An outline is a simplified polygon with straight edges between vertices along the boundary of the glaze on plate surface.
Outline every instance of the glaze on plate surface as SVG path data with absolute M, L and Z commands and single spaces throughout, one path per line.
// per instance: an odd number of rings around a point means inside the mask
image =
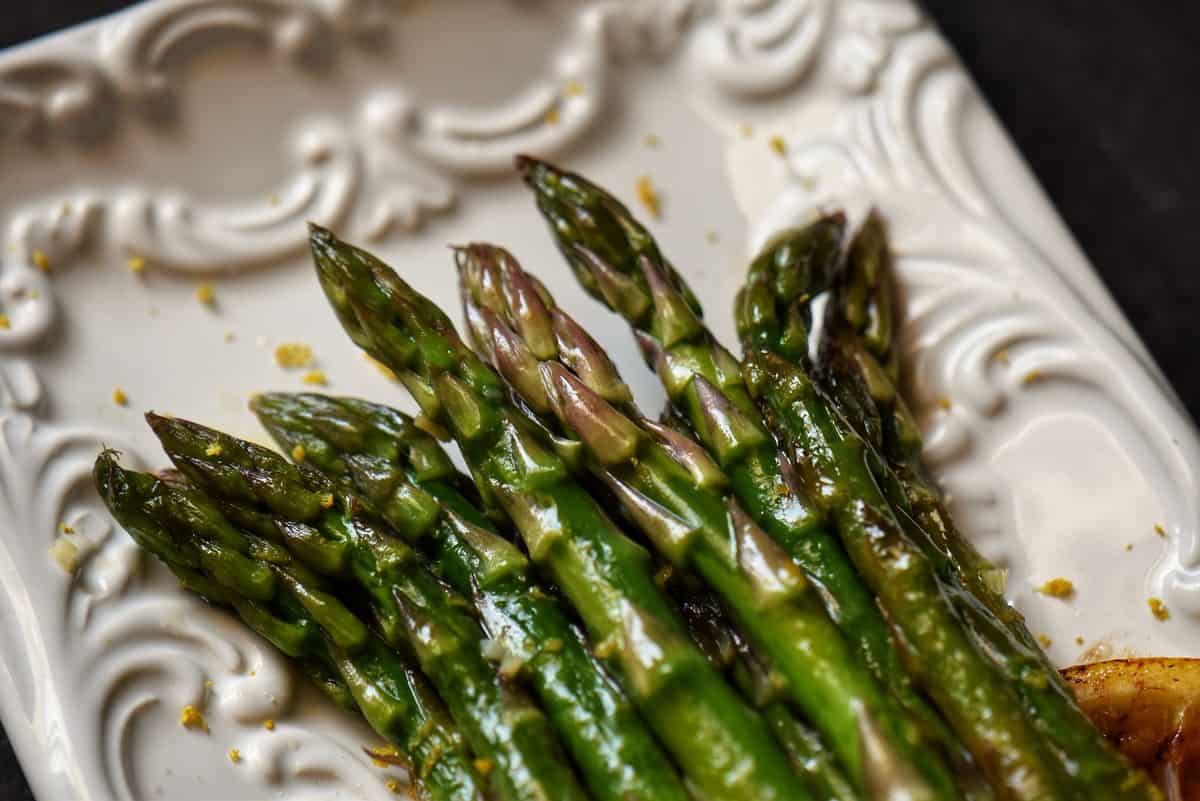
M 564 269 L 510 164 L 517 150 L 560 159 L 633 200 L 638 179 L 648 177 L 663 201 L 655 232 L 703 300 L 719 336 L 734 341 L 728 308 L 750 253 L 776 229 L 841 206 L 857 217 L 877 205 L 889 221 L 906 299 L 911 392 L 927 429 L 928 454 L 967 533 L 1010 572 L 1008 591 L 1063 665 L 1087 653 L 1200 656 L 1200 556 L 1196 434 L 1184 411 L 1074 244 L 946 44 L 907 0 L 665 0 L 661 2 L 384 2 L 380 0 L 155 0 L 99 22 L 0 55 L 0 531 L 0 713 L 40 799 L 387 798 L 402 774 L 373 766 L 360 747 L 376 742 L 368 730 L 325 704 L 241 625 L 187 597 L 110 524 L 86 479 L 101 443 L 151 467 L 164 463 L 138 413 L 153 407 L 263 440 L 244 403 L 254 390 L 302 388 L 301 373 L 278 368 L 271 354 L 278 343 L 309 343 L 333 391 L 405 405 L 406 397 L 358 355 L 325 307 L 304 252 L 307 219 L 379 251 L 439 303 L 458 307 L 446 242 L 491 238 L 510 247 L 610 350 L 647 409 L 661 399 L 621 323 L 583 295 Z M 1071 600 L 1043 597 L 1034 587 L 1061 575 L 1077 586 Z M 178 714 L 186 703 L 203 707 L 209 732 L 183 729 Z M 1156 621 L 1146 602 L 1161 597 L 1172 618 Z M 212 285 L 214 303 L 197 301 L 198 285 Z

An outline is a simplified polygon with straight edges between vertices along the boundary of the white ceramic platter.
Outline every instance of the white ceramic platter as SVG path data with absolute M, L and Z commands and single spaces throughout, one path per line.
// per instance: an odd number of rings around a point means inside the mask
M 321 701 L 250 633 L 176 590 L 109 522 L 87 485 L 90 463 L 103 442 L 150 467 L 164 463 L 139 414 L 153 407 L 262 440 L 244 401 L 256 389 L 302 389 L 301 374 L 276 367 L 271 353 L 279 342 L 310 343 L 333 391 L 409 405 L 406 397 L 359 356 L 324 305 L 305 254 L 305 220 L 316 220 L 379 252 L 439 302 L 458 308 L 447 242 L 486 238 L 507 244 L 612 351 L 648 409 L 662 400 L 622 325 L 574 286 L 509 163 L 515 151 L 553 156 L 632 199 L 637 178 L 648 175 L 663 199 L 654 231 L 700 295 L 719 334 L 732 340 L 728 309 L 748 255 L 775 229 L 824 209 L 880 207 L 890 223 L 905 290 L 914 397 L 928 429 L 928 451 L 964 525 L 982 549 L 1010 569 L 1009 593 L 1064 665 L 1088 650 L 1200 656 L 1197 437 L 1186 415 L 946 45 L 909 1 L 859 0 L 377 3 L 372 0 L 154 0 L 120 15 L 0 55 L 0 376 L 0 711 L 39 799 L 387 798 L 393 772 L 373 767 L 359 749 L 375 738 Z M 1033 587 L 1061 575 L 1078 586 L 1070 602 L 1039 596 Z M 179 726 L 181 706 L 202 704 L 212 731 L 206 735 Z M 70 575 L 50 555 L 56 539 L 73 544 L 79 567 Z M 1146 599 L 1160 596 L 1172 614 L 1166 623 L 1150 615 Z M 216 289 L 211 308 L 193 295 L 201 282 Z

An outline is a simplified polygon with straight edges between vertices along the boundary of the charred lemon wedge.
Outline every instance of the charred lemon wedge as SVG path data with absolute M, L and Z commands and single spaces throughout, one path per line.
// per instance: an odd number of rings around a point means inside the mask
M 1081 707 L 1103 733 L 1133 761 L 1153 775 L 1171 801 L 1200 801 L 1200 659 L 1140 658 L 1111 660 L 1067 668 L 1062 673 L 1073 689 Z

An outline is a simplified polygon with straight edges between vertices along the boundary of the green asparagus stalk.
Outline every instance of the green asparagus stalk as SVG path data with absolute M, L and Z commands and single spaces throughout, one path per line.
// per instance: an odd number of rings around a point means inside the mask
M 412 648 L 423 671 L 437 689 L 483 765 L 492 789 L 499 797 L 513 801 L 587 800 L 561 750 L 557 738 L 541 710 L 516 688 L 503 680 L 483 656 L 484 636 L 467 603 L 426 570 L 411 547 L 374 523 L 357 505 L 355 497 L 342 494 L 315 470 L 300 471 L 275 452 L 191 422 L 149 414 L 146 418 L 178 470 L 203 489 L 232 503 L 258 506 L 261 512 L 273 514 L 280 532 L 305 526 L 327 540 L 346 544 L 347 566 L 331 576 L 364 592 L 384 640 L 391 646 Z M 288 586 L 295 594 L 302 594 L 304 586 Z
M 1002 597 L 1000 571 L 981 556 L 954 525 L 920 459 L 921 436 L 897 389 L 898 362 L 893 344 L 895 321 L 891 291 L 890 257 L 882 220 L 873 213 L 854 236 L 827 309 L 820 351 L 822 383 L 829 389 L 843 420 L 886 457 L 886 466 L 872 458 L 874 480 L 899 513 L 896 519 L 915 544 L 920 545 L 941 579 L 959 589 L 949 596 L 963 619 L 973 625 L 973 634 L 986 642 L 986 650 L 1012 680 L 1042 735 L 1067 756 L 1066 767 L 1087 790 L 1089 798 L 1137 798 L 1131 783 L 1147 783 L 1086 718 L 1016 610 Z M 781 253 L 806 236 L 806 230 L 778 240 L 752 263 L 744 296 L 738 304 L 748 337 L 801 365 L 806 359 L 788 351 L 766 321 L 771 318 L 803 316 L 808 299 L 790 289 L 810 280 L 804 260 L 783 258 Z
M 822 491 L 815 478 L 795 472 L 777 449 L 743 383 L 740 363 L 711 336 L 698 319 L 698 302 L 662 257 L 652 237 L 615 198 L 583 178 L 529 158 L 520 158 L 517 163 L 552 229 L 559 247 L 584 289 L 629 321 L 648 362 L 655 368 L 679 417 L 687 422 L 690 432 L 710 451 L 729 478 L 731 489 L 753 520 L 766 531 L 829 596 L 828 610 L 861 658 L 913 714 L 935 729 L 939 724 L 913 686 L 873 596 L 810 496 Z
M 717 800 L 806 798 L 764 722 L 739 698 L 690 641 L 678 613 L 656 585 L 649 553 L 622 533 L 571 474 L 563 460 L 508 401 L 502 380 L 463 344 L 446 315 L 371 255 L 341 242 L 325 230 L 313 228 L 312 243 L 319 279 L 341 322 L 354 341 L 397 373 L 429 418 L 448 428 L 456 439 L 486 501 L 501 506 L 515 524 L 535 564 L 542 568 L 571 602 L 588 631 L 598 657 L 613 667 L 627 691 L 699 797 Z
M 696 442 L 643 418 L 607 355 L 579 325 L 555 305 L 552 298 L 505 250 L 477 243 L 457 250 L 466 316 L 477 348 L 542 424 L 559 437 L 581 444 L 582 461 L 611 491 L 662 557 L 708 581 L 736 622 L 772 666 L 790 700 L 820 729 L 843 763 L 851 780 L 862 795 L 881 792 L 884 784 L 909 798 L 951 798 L 957 795 L 951 775 L 924 739 L 921 731 L 859 660 L 825 610 L 818 592 L 785 552 L 753 522 L 727 490 L 725 476 Z M 899 763 L 916 767 L 908 774 L 894 769 Z
M 336 643 L 345 631 L 366 630 L 364 624 L 332 597 L 316 616 L 305 607 L 306 600 L 326 594 L 321 581 L 296 565 L 282 552 L 248 533 L 237 531 L 200 493 L 159 480 L 154 476 L 121 468 L 113 451 L 104 451 L 95 463 L 94 482 L 111 513 L 142 548 L 158 557 L 188 588 L 215 604 L 232 608 L 248 626 L 296 661 L 330 697 L 361 714 L 379 735 L 398 748 L 407 763 L 414 782 L 431 801 L 479 801 L 485 796 L 469 752 L 439 698 L 418 669 L 375 637 L 365 637 L 353 645 Z M 276 570 L 307 588 L 293 596 L 285 583 L 275 580 Z M 248 597 L 243 591 L 250 587 L 270 587 L 270 593 L 257 589 Z
M 672 594 L 678 602 L 693 640 L 719 671 L 724 672 L 744 696 L 760 710 L 788 757 L 794 770 L 804 781 L 812 797 L 821 801 L 862 801 L 863 797 L 858 794 L 838 765 L 832 753 L 815 730 L 797 716 L 778 696 L 776 680 L 724 617 L 724 612 L 711 593 L 690 589 L 672 589 Z
M 490 522 L 467 494 L 471 491 L 437 442 L 400 411 L 364 401 L 309 394 L 273 394 L 255 396 L 251 407 L 285 452 L 301 447 L 309 463 L 349 491 L 357 493 L 392 526 L 419 541 L 453 589 L 474 600 L 489 638 L 501 647 L 501 674 L 528 677 L 537 697 L 563 739 L 597 801 L 684 801 L 689 797 L 672 765 L 629 701 L 595 659 L 555 598 L 536 585 L 526 556 L 492 529 Z M 427 498 L 442 506 L 437 519 L 420 530 L 411 525 L 410 507 L 425 507 Z
M 833 441 L 817 440 L 818 434 L 841 435 L 829 422 L 828 407 L 821 397 L 778 366 L 787 361 L 755 347 L 753 337 L 746 337 L 750 350 L 745 379 L 736 360 L 716 344 L 696 313 L 694 300 L 682 287 L 682 279 L 668 271 L 649 235 L 619 202 L 582 178 L 527 159 L 519 164 L 570 263 L 585 286 L 633 325 L 649 362 L 656 368 L 669 397 L 738 486 L 737 469 L 747 475 L 739 496 L 756 517 L 766 511 L 762 481 L 744 467 L 746 453 L 760 450 L 764 461 L 775 453 L 764 430 L 754 400 L 771 412 L 775 430 L 786 434 L 798 476 L 811 497 L 834 522 L 851 562 L 845 572 L 860 576 L 901 633 L 921 682 L 1003 797 L 1021 799 L 1065 797 L 1063 772 L 1022 712 L 1017 695 L 978 650 L 961 625 L 923 555 L 895 527 L 895 515 L 872 483 L 850 480 L 854 473 L 842 464 L 855 457 L 863 473 L 868 451 L 846 447 L 831 454 L 830 449 L 848 443 L 846 436 Z M 811 258 L 822 258 L 831 248 L 813 246 Z M 779 425 L 783 408 L 793 413 L 786 428 Z M 773 457 L 769 468 L 778 472 L 783 462 Z

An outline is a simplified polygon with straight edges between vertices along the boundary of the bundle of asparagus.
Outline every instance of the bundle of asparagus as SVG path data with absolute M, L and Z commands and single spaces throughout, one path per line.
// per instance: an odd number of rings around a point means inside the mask
M 311 241 L 319 282 L 352 341 L 393 370 L 422 410 L 419 421 L 373 402 L 311 394 L 257 395 L 251 408 L 294 463 L 274 452 L 185 420 L 147 415 L 176 471 L 158 476 L 123 470 L 109 451 L 96 461 L 96 483 L 116 519 L 192 591 L 230 609 L 406 755 L 416 789 L 432 799 L 684 801 L 929 799 L 1158 799 L 1158 791 L 1093 729 L 998 586 L 997 573 L 955 528 L 920 460 L 920 435 L 895 388 L 899 373 L 885 231 L 873 215 L 846 246 L 846 219 L 835 214 L 779 236 L 753 262 L 736 310 L 744 362 L 721 347 L 703 325 L 698 301 L 643 227 L 618 200 L 581 177 L 523 157 L 519 167 L 570 266 L 586 289 L 630 322 L 643 353 L 664 384 L 672 407 L 660 422 L 644 417 L 606 353 L 505 250 L 481 243 L 454 249 L 472 351 L 443 312 L 373 256 L 314 226 Z M 456 441 L 472 477 L 459 474 L 430 431 Z M 816 297 L 826 297 L 824 318 L 814 322 Z

